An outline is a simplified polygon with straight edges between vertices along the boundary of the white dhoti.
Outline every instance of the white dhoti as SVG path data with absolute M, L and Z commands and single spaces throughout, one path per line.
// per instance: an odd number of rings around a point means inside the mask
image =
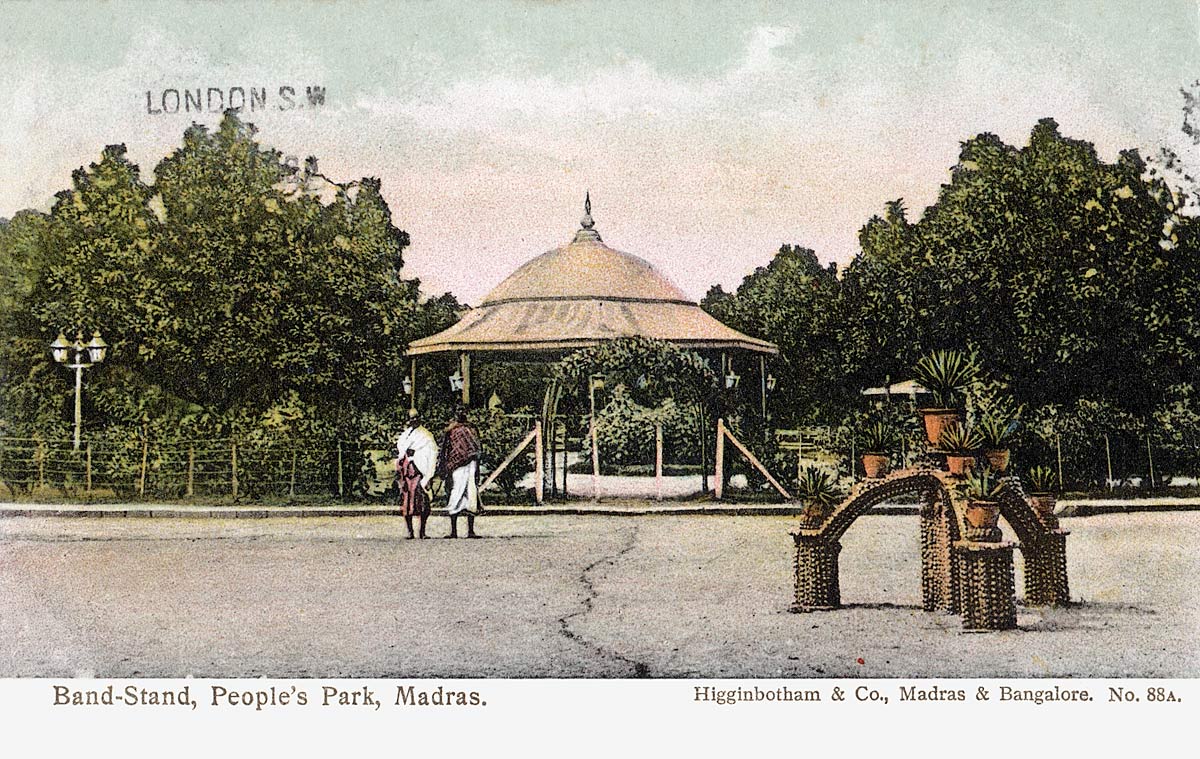
M 479 506 L 478 486 L 477 482 L 478 462 L 473 460 L 451 472 L 451 478 L 448 508 L 448 514 L 453 515 L 466 511 L 474 514 L 478 512 Z

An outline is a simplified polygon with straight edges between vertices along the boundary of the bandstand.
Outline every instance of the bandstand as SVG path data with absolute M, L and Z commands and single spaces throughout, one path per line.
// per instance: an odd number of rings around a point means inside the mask
M 642 337 L 664 341 L 706 355 L 714 365 L 719 361 L 723 376 L 750 364 L 765 414 L 768 385 L 767 357 L 778 353 L 775 344 L 743 334 L 713 318 L 646 260 L 606 246 L 594 224 L 588 195 L 580 227 L 569 243 L 537 256 L 517 269 L 447 330 L 410 343 L 411 373 L 409 380 L 413 407 L 418 405 L 417 363 L 424 357 L 453 356 L 459 360 L 455 380 L 463 404 L 470 406 L 481 394 L 472 391 L 473 364 L 478 360 L 551 363 L 572 352 L 621 337 Z M 552 430 L 561 389 L 552 385 L 546 389 L 541 425 Z

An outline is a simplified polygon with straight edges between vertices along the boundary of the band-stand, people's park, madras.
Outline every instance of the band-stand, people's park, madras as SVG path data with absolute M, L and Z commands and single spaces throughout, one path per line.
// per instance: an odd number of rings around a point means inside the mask
M 589 195 L 581 225 L 570 243 L 536 257 L 517 269 L 448 330 L 412 342 L 408 351 L 411 361 L 409 381 L 411 404 L 416 407 L 421 389 L 417 380 L 420 356 L 458 356 L 458 369 L 451 382 L 461 390 L 461 402 L 468 407 L 476 396 L 472 392 L 472 366 L 473 360 L 555 362 L 573 351 L 623 337 L 646 337 L 701 353 L 714 364 L 719 360 L 723 376 L 732 376 L 734 365 L 751 364 L 765 412 L 769 379 L 767 357 L 779 353 L 774 344 L 739 333 L 708 314 L 647 261 L 607 246 L 594 226 Z M 554 386 L 547 393 L 540 421 L 526 442 L 538 440 L 537 461 L 542 462 L 554 453 L 541 446 L 540 429 L 553 430 L 558 407 Z M 537 484 L 536 497 L 540 503 L 544 484 L 550 484 L 550 467 L 538 466 L 544 473 Z M 590 431 L 594 446 L 595 425 L 593 409 Z M 594 474 L 598 477 L 599 466 L 593 454 Z

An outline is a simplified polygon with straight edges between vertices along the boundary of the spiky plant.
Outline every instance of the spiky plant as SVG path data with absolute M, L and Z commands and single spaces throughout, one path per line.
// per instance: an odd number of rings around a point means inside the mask
M 919 383 L 933 394 L 936 403 L 942 408 L 958 408 L 962 401 L 962 393 L 979 379 L 981 371 L 974 355 L 958 350 L 936 350 L 919 359 L 915 368 L 916 377 Z
M 949 453 L 960 454 L 969 453 L 978 449 L 982 444 L 982 437 L 972 428 L 957 423 L 949 426 L 942 430 L 939 438 L 938 445 L 941 450 Z
M 867 426 L 862 433 L 861 438 L 863 451 L 867 453 L 887 453 L 895 444 L 896 437 L 894 431 L 887 425 L 882 422 L 877 422 Z
M 969 475 L 966 481 L 966 489 L 968 497 L 978 500 L 993 501 L 997 499 L 1003 487 L 1003 482 L 989 467 L 984 467 Z
M 1007 448 L 1014 434 L 1021 424 L 1015 419 L 1010 419 L 998 416 L 989 415 L 980 420 L 978 426 L 982 445 L 989 449 L 1002 449 Z
M 1040 465 L 1031 468 L 1028 473 L 1033 493 L 1047 493 L 1053 491 L 1055 484 L 1055 479 L 1053 470 L 1049 466 Z
M 803 502 L 824 509 L 837 501 L 837 492 L 832 479 L 828 473 L 812 466 L 805 468 L 799 475 L 797 487 L 797 497 Z

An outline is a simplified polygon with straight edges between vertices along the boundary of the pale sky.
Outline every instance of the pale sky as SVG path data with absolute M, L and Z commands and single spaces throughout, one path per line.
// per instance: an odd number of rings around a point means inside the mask
M 648 259 L 697 300 L 715 282 L 731 288 L 786 242 L 813 247 L 822 260 L 846 263 L 857 251 L 857 230 L 889 200 L 903 196 L 914 217 L 936 197 L 963 140 L 985 130 L 1022 145 L 1039 117 L 1054 116 L 1065 135 L 1092 141 L 1107 160 L 1129 146 L 1151 155 L 1161 143 L 1195 154 L 1183 139 L 1180 88 L 1200 79 L 1200 8 L 1195 0 L 1119 2 L 824 2 L 784 3 L 519 2 L 420 4 L 341 2 L 70 4 L 0 3 L 0 217 L 28 207 L 47 209 L 74 169 L 97 160 L 104 145 L 123 141 L 146 177 L 193 120 L 215 126 L 219 113 L 147 114 L 146 92 L 157 109 L 164 89 L 263 87 L 268 91 L 267 108 L 244 116 L 258 126 L 261 141 L 288 154 L 319 156 L 322 172 L 340 181 L 378 175 L 398 226 L 412 235 L 404 273 L 422 278 L 426 292 L 450 291 L 473 304 L 517 266 L 541 252 L 569 241 L 578 225 L 584 192 L 590 189 L 596 223 L 607 244 Z M 325 107 L 280 111 L 279 87 L 325 86 Z

